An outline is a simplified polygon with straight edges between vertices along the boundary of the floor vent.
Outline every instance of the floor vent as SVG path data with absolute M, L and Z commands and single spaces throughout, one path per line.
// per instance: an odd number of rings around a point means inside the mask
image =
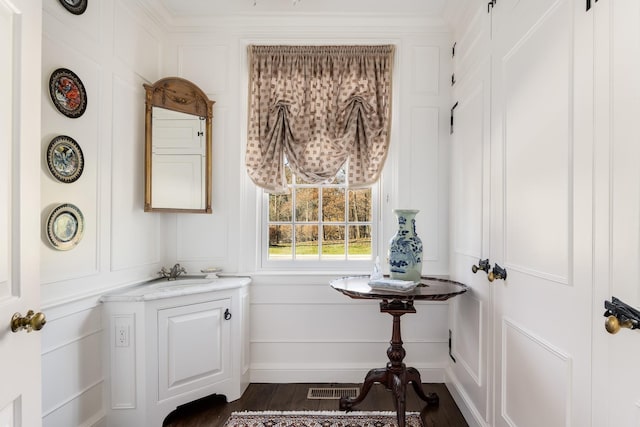
M 324 388 L 312 387 L 308 389 L 307 399 L 339 399 L 342 397 L 347 397 L 354 398 L 358 396 L 359 392 L 359 387 L 330 387 Z

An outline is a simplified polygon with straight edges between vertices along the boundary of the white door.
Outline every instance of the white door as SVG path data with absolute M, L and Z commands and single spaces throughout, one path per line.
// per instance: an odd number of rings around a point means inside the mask
M 494 323 L 495 427 L 591 426 L 592 216 L 592 105 L 590 23 L 582 0 L 499 0 L 492 11 L 493 29 L 491 163 L 491 261 L 506 269 L 507 279 L 493 281 Z
M 640 3 L 636 0 L 610 0 L 594 3 L 596 52 L 596 143 L 597 198 L 596 203 L 596 290 L 594 298 L 594 406 L 597 410 L 594 426 L 612 427 L 625 426 L 640 426 L 640 389 L 637 384 L 640 379 L 640 331 L 623 329 L 613 336 L 605 332 L 603 302 L 614 296 L 631 306 L 640 310 L 640 78 Z
M 486 8 L 482 7 L 465 33 L 456 38 L 456 54 L 454 58 L 456 81 L 453 89 L 454 119 L 451 147 L 451 258 L 450 275 L 454 279 L 470 286 L 470 291 L 452 301 L 452 354 L 451 371 L 455 385 L 459 388 L 472 412 L 486 423 L 490 423 L 492 382 L 492 347 L 486 343 L 492 343 L 492 311 L 491 290 L 486 271 L 477 268 L 474 274 L 471 266 L 479 267 L 479 261 L 489 259 L 489 223 L 490 123 L 491 93 L 488 19 Z M 472 53 L 467 49 L 476 49 Z
M 3 93 L 0 99 L 0 230 L 0 376 L 0 427 L 26 426 L 31 427 L 41 425 L 41 361 L 40 336 L 38 332 L 11 332 L 10 321 L 15 312 L 25 315 L 28 310 L 39 310 L 39 278 L 40 211 L 39 188 L 40 159 L 41 45 L 41 3 L 30 0 L 0 0 L 0 79 L 3 83 Z

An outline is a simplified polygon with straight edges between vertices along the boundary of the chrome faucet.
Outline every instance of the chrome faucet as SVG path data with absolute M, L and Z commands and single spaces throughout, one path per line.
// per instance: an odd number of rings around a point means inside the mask
M 183 267 L 179 265 L 181 264 L 177 263 L 169 270 L 168 270 L 164 267 L 162 267 L 158 274 L 164 278 L 166 278 L 169 280 L 176 280 L 177 277 L 181 274 L 185 274 L 187 273 L 184 267 Z

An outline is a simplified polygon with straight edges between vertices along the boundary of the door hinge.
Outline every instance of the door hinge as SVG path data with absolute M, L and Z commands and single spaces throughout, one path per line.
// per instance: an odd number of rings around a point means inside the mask
M 455 73 L 452 73 L 451 78 L 451 86 L 455 85 L 456 82 L 455 77 Z
M 449 338 L 448 342 L 449 356 L 454 363 L 456 363 L 456 359 L 454 357 L 452 353 L 452 332 L 449 328 Z
M 197 134 L 197 136 L 202 136 L 205 134 L 201 131 L 198 131 Z
M 450 134 L 453 134 L 454 130 L 454 111 L 457 106 L 458 106 L 458 102 L 456 102 L 451 109 L 450 116 Z
M 455 53 L 456 47 L 457 42 L 454 42 L 452 46 L 452 50 L 451 55 L 453 59 L 455 57 Z

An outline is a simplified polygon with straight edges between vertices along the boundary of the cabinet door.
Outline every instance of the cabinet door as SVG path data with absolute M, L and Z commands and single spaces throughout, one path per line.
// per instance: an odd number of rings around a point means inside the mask
M 491 260 L 507 270 L 507 279 L 493 282 L 494 320 L 495 426 L 591 426 L 591 407 L 592 235 L 593 143 L 589 132 L 592 114 L 588 109 L 592 90 L 589 59 L 589 27 L 584 1 L 560 0 L 499 0 L 493 9 L 493 29 L 491 177 Z
M 622 330 L 613 336 L 604 331 L 603 301 L 615 296 L 630 305 L 640 309 L 640 82 L 640 3 L 636 0 L 609 0 L 593 3 L 592 12 L 596 19 L 596 91 L 597 101 L 595 118 L 597 131 L 596 146 L 597 195 L 596 212 L 596 290 L 594 322 L 594 406 L 597 410 L 594 427 L 640 426 L 640 390 L 638 386 L 640 367 L 637 360 L 640 353 L 640 331 Z
M 450 274 L 453 279 L 466 284 L 472 289 L 468 292 L 452 301 L 452 331 L 451 366 L 455 386 L 461 389 L 467 405 L 474 407 L 472 412 L 479 415 L 486 424 L 490 421 L 491 363 L 491 327 L 492 313 L 491 290 L 486 272 L 479 270 L 474 274 L 471 267 L 489 256 L 489 218 L 490 104 L 490 60 L 488 51 L 470 64 L 466 62 L 471 54 L 466 48 L 484 46 L 488 50 L 489 41 L 486 8 L 484 4 L 467 31 L 457 39 L 454 62 L 457 80 L 453 90 L 456 106 L 454 110 L 454 125 L 451 144 L 451 258 Z
M 159 381 L 158 390 L 159 401 L 228 379 L 231 375 L 230 344 L 230 321 L 225 320 L 225 312 L 230 306 L 231 300 L 225 299 L 158 310 Z

